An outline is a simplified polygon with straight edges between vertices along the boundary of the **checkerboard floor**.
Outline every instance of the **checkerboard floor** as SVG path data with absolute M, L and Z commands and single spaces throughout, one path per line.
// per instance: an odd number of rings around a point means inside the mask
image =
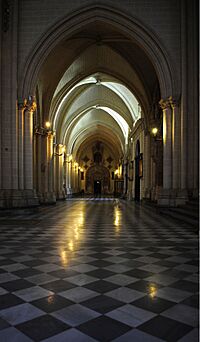
M 97 199 L 85 198 L 58 203 L 54 206 L 40 208 L 35 211 L 18 215 L 0 217 L 0 342 L 22 342 L 35 341 L 62 342 L 67 341 L 80 342 L 104 341 L 133 342 L 142 341 L 153 342 L 170 341 L 193 342 L 198 341 L 198 237 L 187 224 L 176 222 L 159 215 L 150 209 L 132 202 L 125 202 L 110 198 Z

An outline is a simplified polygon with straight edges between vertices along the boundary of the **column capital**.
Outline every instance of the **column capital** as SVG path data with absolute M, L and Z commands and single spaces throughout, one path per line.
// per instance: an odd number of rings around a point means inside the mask
M 28 99 L 24 98 L 24 99 L 22 98 L 18 99 L 17 103 L 18 109 L 19 110 L 25 110 L 29 112 L 30 112 L 30 113 L 35 111 L 37 107 L 36 103 L 35 98 L 34 96 L 29 96 Z
M 26 98 L 26 110 L 30 113 L 35 111 L 37 107 L 36 100 L 35 101 L 35 96 L 29 96 L 27 100 Z
M 27 101 L 28 100 L 24 99 L 21 98 L 17 100 L 17 106 L 18 110 L 25 110 L 26 109 L 26 105 Z
M 174 109 L 174 108 L 179 106 L 179 102 L 180 102 L 178 97 L 174 97 L 170 96 L 169 99 L 170 104 L 173 109 Z
M 163 100 L 165 99 L 161 99 L 159 102 L 159 104 L 162 110 L 165 110 L 172 107 L 171 106 L 169 99 L 167 98 L 168 99 Z

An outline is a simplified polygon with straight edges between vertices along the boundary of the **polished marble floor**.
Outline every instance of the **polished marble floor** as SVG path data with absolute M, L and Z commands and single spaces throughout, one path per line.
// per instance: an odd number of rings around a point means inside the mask
M 46 341 L 51 342 L 90 342 L 94 341 L 139 342 L 173 341 L 190 342 L 198 341 L 198 237 L 187 224 L 179 223 L 158 214 L 153 209 L 130 202 L 125 202 L 110 198 L 81 198 L 58 203 L 54 206 L 44 207 L 35 212 L 18 215 L 5 215 L 0 217 L 0 342 Z

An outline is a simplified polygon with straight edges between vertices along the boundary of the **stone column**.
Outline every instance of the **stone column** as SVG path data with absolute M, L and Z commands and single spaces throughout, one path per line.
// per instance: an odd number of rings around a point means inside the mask
M 24 111 L 24 188 L 27 190 L 33 189 L 33 113 L 36 109 L 36 103 L 32 96 L 30 97 L 26 104 L 26 107 Z
M 151 158 L 150 140 L 150 136 L 149 132 L 146 132 L 144 142 L 144 166 L 143 164 L 144 171 L 143 169 L 144 174 L 144 178 L 145 186 L 144 184 L 145 190 L 145 198 L 150 198 L 151 178 L 151 163 L 150 156 Z
M 23 190 L 24 188 L 24 113 L 26 106 L 26 102 L 21 102 L 23 103 L 18 103 L 18 167 L 19 171 L 18 178 L 18 182 L 19 190 Z
M 70 195 L 71 193 L 71 172 L 72 164 L 72 160 L 70 160 L 71 156 L 67 156 L 66 163 L 66 191 L 67 195 Z
M 160 100 L 160 105 L 163 111 L 163 188 L 166 189 L 171 189 L 172 187 L 172 115 L 171 106 L 169 100 Z
M 169 98 L 172 110 L 172 172 L 172 185 L 173 189 L 177 189 L 180 188 L 180 115 L 179 111 L 178 102 L 174 99 L 171 97 Z

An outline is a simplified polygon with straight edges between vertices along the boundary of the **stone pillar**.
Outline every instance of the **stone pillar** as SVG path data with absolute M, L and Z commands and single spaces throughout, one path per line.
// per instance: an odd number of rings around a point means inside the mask
M 24 188 L 27 190 L 33 189 L 33 113 L 36 109 L 36 102 L 32 99 L 34 98 L 30 98 L 27 102 L 26 107 L 24 111 Z
M 71 175 L 72 161 L 71 156 L 67 156 L 66 161 L 66 193 L 67 195 L 71 195 Z
M 36 182 L 36 189 L 39 197 L 40 203 L 51 204 L 55 203 L 56 201 L 54 190 L 54 167 L 53 162 L 54 164 L 53 149 L 53 133 L 41 127 L 36 129 L 35 133 L 36 145 L 35 143 L 36 149 L 35 153 L 36 155 L 36 164 L 35 169 L 37 173 Z
M 18 185 L 20 190 L 23 190 L 24 188 L 24 119 L 25 103 L 19 103 L 18 106 L 18 166 L 19 172 Z
M 56 147 L 54 154 L 54 158 L 56 159 L 55 166 L 56 164 L 56 198 L 59 199 L 64 199 L 65 197 L 65 192 L 63 187 L 64 179 L 64 169 L 63 171 L 64 165 L 64 146 L 61 144 L 57 144 Z
M 143 167 L 144 177 L 145 186 L 144 184 L 145 192 L 145 198 L 150 198 L 151 184 L 151 159 L 150 161 L 151 155 L 150 136 L 149 132 L 146 132 L 144 140 L 144 163 Z
M 172 115 L 171 106 L 169 100 L 163 101 L 165 100 L 160 100 L 160 105 L 163 111 L 163 188 L 166 189 L 171 189 L 172 187 Z
M 172 189 L 176 189 L 180 188 L 180 116 L 179 109 L 177 101 L 171 97 L 169 98 L 172 110 L 172 172 Z

